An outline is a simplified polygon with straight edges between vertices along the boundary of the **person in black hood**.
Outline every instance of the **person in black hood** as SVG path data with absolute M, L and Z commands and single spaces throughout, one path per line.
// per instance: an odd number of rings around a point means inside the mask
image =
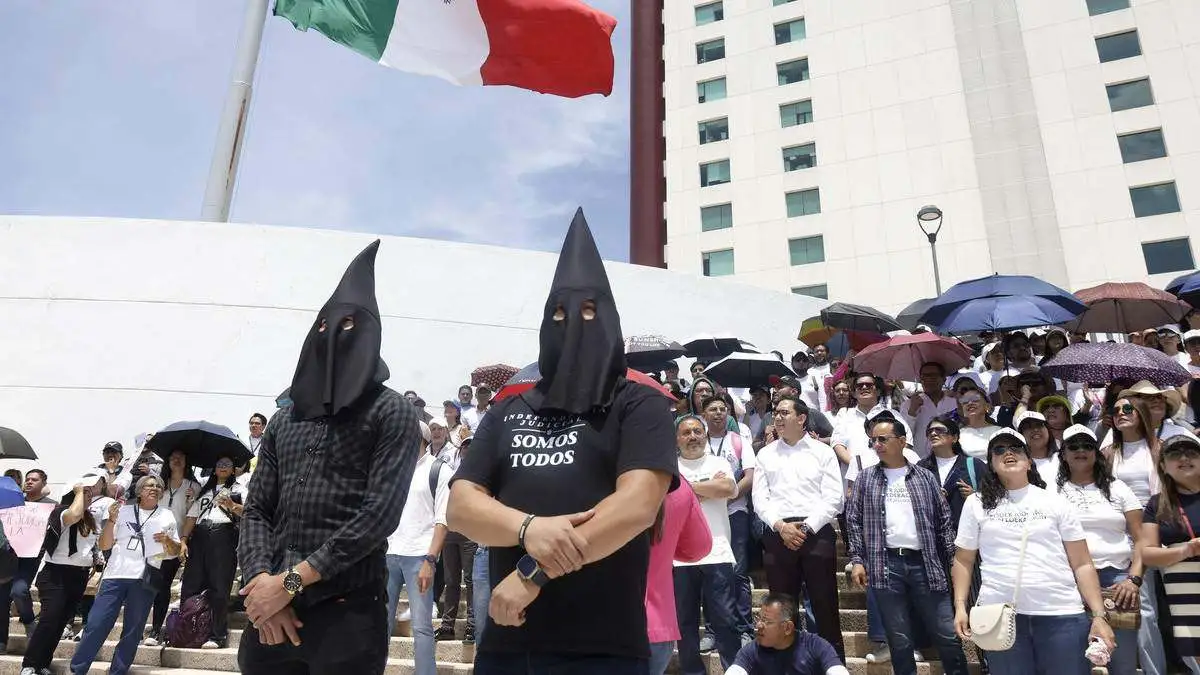
M 566 237 L 541 324 L 539 367 L 542 378 L 532 390 L 494 404 L 475 432 L 472 448 L 454 476 L 447 516 L 450 528 L 489 548 L 489 576 L 492 592 L 487 622 L 473 668 L 476 675 L 570 671 L 573 675 L 646 673 L 649 655 L 644 602 L 650 543 L 648 532 L 677 470 L 670 399 L 650 387 L 627 380 L 620 319 L 599 253 L 580 209 Z
M 420 447 L 417 410 L 396 392 L 382 385 L 389 373 L 380 355 L 382 326 L 373 286 L 377 240 L 356 257 L 314 322 L 305 340 L 289 394 L 291 402 L 268 421 L 248 491 L 254 496 L 244 507 L 238 551 L 241 569 L 248 582 L 242 591 L 251 625 L 243 633 L 239 651 L 239 671 L 252 675 L 286 672 L 325 672 L 384 673 L 391 622 L 386 615 L 386 539 L 398 524 Z

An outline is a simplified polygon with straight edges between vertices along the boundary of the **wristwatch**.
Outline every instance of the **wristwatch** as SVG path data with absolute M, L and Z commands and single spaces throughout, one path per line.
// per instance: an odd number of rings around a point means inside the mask
M 428 563 L 436 568 L 438 561 L 438 557 L 431 554 L 428 554 L 423 557 L 424 561 Z
M 524 580 L 532 583 L 539 588 L 543 587 L 549 580 L 548 576 L 541 568 L 537 561 L 531 556 L 527 554 L 519 558 L 516 568 L 518 575 Z
M 1132 575 L 1128 577 L 1128 580 L 1135 584 L 1137 587 L 1141 588 L 1144 582 L 1143 576 Z
M 290 596 L 294 597 L 298 594 L 303 592 L 303 585 L 301 576 L 293 567 L 284 575 L 283 582 L 284 589 Z

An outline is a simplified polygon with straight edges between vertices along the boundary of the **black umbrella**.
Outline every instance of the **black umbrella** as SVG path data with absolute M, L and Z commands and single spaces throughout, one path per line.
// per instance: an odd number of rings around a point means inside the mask
M 682 345 L 686 350 L 686 356 L 704 360 L 716 360 L 737 352 L 747 352 L 756 353 L 757 349 L 752 345 L 736 337 L 728 336 L 700 335 L 694 337 Z
M 628 367 L 644 372 L 655 372 L 662 369 L 664 363 L 685 355 L 686 351 L 683 346 L 660 335 L 643 335 L 626 338 L 625 343 L 626 359 Z
M 29 443 L 21 434 L 14 430 L 0 426 L 0 457 L 7 459 L 27 459 L 34 460 L 39 459 Z
M 832 304 L 821 311 L 820 316 L 823 322 L 830 327 L 881 334 L 885 334 L 892 331 L 902 330 L 901 325 L 893 318 L 873 308 L 865 306 L 839 302 Z
M 922 316 L 936 300 L 936 298 L 926 298 L 915 301 L 902 310 L 896 317 L 896 321 L 906 330 L 915 331 L 917 326 L 922 323 L 920 320 Z
M 740 388 L 767 384 L 772 377 L 790 376 L 795 377 L 796 373 L 787 365 L 772 354 L 763 354 L 736 352 L 708 366 L 704 372 L 706 376 L 726 387 Z
M 205 421 L 183 421 L 174 423 L 157 432 L 147 443 L 147 447 L 161 457 L 167 460 L 171 453 L 177 450 L 184 452 L 191 464 L 199 468 L 214 468 L 217 461 L 223 457 L 231 458 L 235 466 L 244 466 L 252 457 L 250 450 L 237 436 L 232 430 L 227 427 Z

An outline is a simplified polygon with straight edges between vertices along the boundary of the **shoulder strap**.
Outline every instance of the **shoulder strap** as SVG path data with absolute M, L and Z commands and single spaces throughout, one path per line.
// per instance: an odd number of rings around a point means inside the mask
M 977 486 L 975 466 L 975 459 L 969 456 L 966 456 L 966 461 L 970 486 L 974 492 L 978 490 Z
M 1026 546 L 1029 532 L 1029 523 L 1032 517 L 1032 507 L 1027 507 L 1023 527 L 1019 558 L 1014 590 L 1013 603 L 1014 611 L 1018 605 L 1019 594 L 1021 585 L 1021 580 L 1026 550 Z
M 431 498 L 436 501 L 436 491 L 441 468 L 447 463 L 439 457 L 434 459 L 434 461 L 431 466 L 428 479 L 429 483 L 429 489 L 431 494 Z

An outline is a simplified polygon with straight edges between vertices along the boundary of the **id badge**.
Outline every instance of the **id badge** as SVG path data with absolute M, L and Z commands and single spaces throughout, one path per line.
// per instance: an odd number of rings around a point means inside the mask
M 127 545 L 127 549 L 131 551 L 136 551 L 141 549 L 142 543 L 141 538 L 137 537 L 132 537 L 129 541 Z

